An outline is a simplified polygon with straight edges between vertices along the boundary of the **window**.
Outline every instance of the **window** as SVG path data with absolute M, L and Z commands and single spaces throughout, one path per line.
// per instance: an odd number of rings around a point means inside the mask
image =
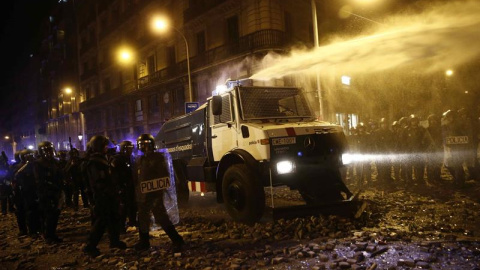
M 197 53 L 200 54 L 204 52 L 205 52 L 206 48 L 205 39 L 205 33 L 206 32 L 202 31 L 198 33 L 197 34 Z
M 148 103 L 149 111 L 150 115 L 158 115 L 159 113 L 158 95 L 156 94 L 149 96 L 149 105 Z
M 214 124 L 225 123 L 229 121 L 232 121 L 231 109 L 230 102 L 230 95 L 227 95 L 222 97 L 222 114 L 218 116 L 217 115 L 213 116 L 214 120 Z
M 148 75 L 150 75 L 154 74 L 156 70 L 155 61 L 155 57 L 156 56 L 152 55 L 147 58 L 147 65 Z
M 175 46 L 168 46 L 166 49 L 166 56 L 167 64 L 168 66 L 172 66 L 176 63 Z
M 236 16 L 234 16 L 227 19 L 227 42 L 230 43 L 234 43 L 238 42 L 239 38 L 239 34 L 238 17 Z
M 143 121 L 143 116 L 142 105 L 142 101 L 141 99 L 137 99 L 135 105 L 135 117 L 136 121 Z

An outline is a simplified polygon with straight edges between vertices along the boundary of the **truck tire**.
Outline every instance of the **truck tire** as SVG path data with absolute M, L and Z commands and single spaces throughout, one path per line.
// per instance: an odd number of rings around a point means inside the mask
M 182 165 L 180 164 L 176 164 L 178 165 L 174 165 L 175 179 L 175 185 L 177 196 L 177 202 L 180 207 L 186 206 L 188 203 L 189 199 L 189 195 L 188 182 L 186 178 L 185 171 Z
M 263 187 L 255 173 L 244 164 L 235 164 L 226 170 L 222 182 L 222 189 L 223 197 L 227 212 L 234 220 L 251 225 L 253 224 L 261 218 L 263 214 L 265 206 L 265 195 Z

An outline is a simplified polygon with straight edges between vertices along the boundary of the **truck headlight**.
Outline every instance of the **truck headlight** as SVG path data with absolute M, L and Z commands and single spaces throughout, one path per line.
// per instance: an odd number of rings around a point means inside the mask
M 353 162 L 354 157 L 353 155 L 348 153 L 344 153 L 343 155 L 342 153 L 342 161 L 343 165 L 347 165 Z
M 294 172 L 295 168 L 295 164 L 291 161 L 287 160 L 285 161 L 281 161 L 276 164 L 277 172 L 279 174 L 285 174 L 289 173 Z

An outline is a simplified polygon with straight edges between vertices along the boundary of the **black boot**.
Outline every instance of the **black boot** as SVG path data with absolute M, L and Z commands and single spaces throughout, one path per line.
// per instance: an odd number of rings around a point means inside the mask
M 139 240 L 135 245 L 134 247 L 136 251 L 144 251 L 149 249 L 150 247 L 149 237 L 149 233 L 143 233 L 139 232 Z
M 173 225 L 171 226 L 169 226 L 164 229 L 165 232 L 171 240 L 172 242 L 172 248 L 174 253 L 177 253 L 182 251 L 185 244 L 184 240 L 183 240 L 182 236 L 180 236 Z
M 118 240 L 116 241 L 110 242 L 110 248 L 116 248 L 121 249 L 123 250 L 127 248 L 127 246 L 125 242 Z
M 99 250 L 95 246 L 89 245 L 88 244 L 84 247 L 83 251 L 84 253 L 93 258 L 94 258 L 100 255 L 101 254 Z

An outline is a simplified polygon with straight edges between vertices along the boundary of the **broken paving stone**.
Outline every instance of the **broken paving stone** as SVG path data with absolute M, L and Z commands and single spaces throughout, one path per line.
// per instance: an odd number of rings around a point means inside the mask
M 416 266 L 423 269 L 430 269 L 430 264 L 427 262 L 422 261 L 418 261 L 417 263 L 416 261 Z
M 375 251 L 376 250 L 376 246 L 374 245 L 368 245 L 365 250 L 365 251 L 370 252 L 370 253 Z
M 349 269 L 351 268 L 351 264 L 350 264 L 347 262 L 339 262 L 338 265 L 339 268 L 344 269 Z
M 276 257 L 272 259 L 271 262 L 272 265 L 278 264 L 284 261 L 284 258 L 282 257 Z
M 319 256 L 319 260 L 322 262 L 326 262 L 329 261 L 329 257 L 328 256 L 324 254 L 320 254 Z

